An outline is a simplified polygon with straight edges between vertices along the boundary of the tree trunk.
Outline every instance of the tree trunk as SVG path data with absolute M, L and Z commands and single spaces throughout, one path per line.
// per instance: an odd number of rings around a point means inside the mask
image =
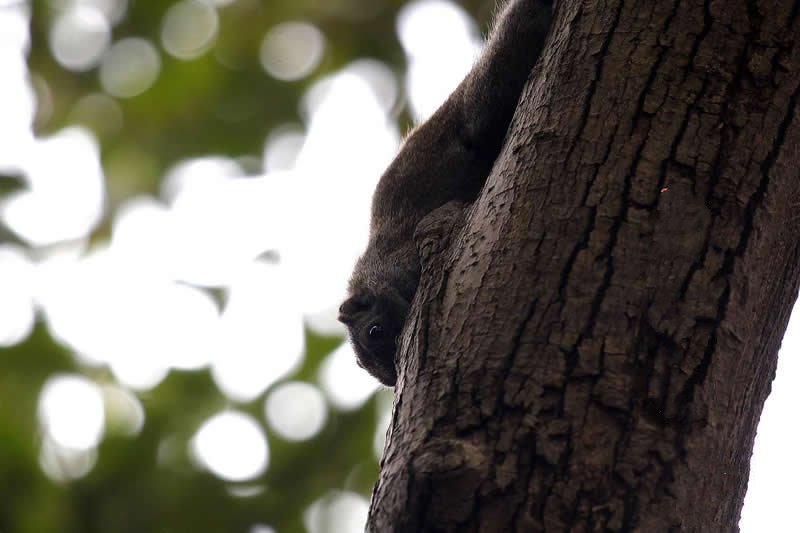
M 774 374 L 777 352 L 800 281 L 800 43 L 800 2 L 786 1 L 560 1 L 545 52 L 521 99 L 507 142 L 479 199 L 461 216 L 452 204 L 425 219 L 417 236 L 423 258 L 423 279 L 402 339 L 395 409 L 369 519 L 369 531 L 700 531 L 736 531 L 746 487 L 755 429 Z

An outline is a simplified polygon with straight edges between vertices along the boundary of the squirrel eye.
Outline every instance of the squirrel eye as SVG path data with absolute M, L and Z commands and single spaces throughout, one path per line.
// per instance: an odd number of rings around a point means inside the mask
M 380 324 L 375 324 L 370 327 L 368 331 L 368 336 L 371 338 L 376 338 L 380 337 L 383 333 L 383 328 Z

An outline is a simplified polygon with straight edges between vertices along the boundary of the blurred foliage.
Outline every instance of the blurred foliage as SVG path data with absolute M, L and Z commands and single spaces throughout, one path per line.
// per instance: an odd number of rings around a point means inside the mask
M 264 488 L 249 497 L 234 496 L 237 485 L 224 482 L 192 465 L 186 444 L 203 420 L 231 404 L 215 387 L 208 372 L 172 372 L 158 387 L 139 396 L 147 416 L 142 432 L 132 437 L 107 432 L 98 450 L 97 464 L 85 478 L 58 484 L 45 476 L 39 464 L 40 433 L 36 414 L 38 394 L 47 378 L 56 372 L 80 372 L 103 384 L 114 380 L 104 369 L 81 367 L 74 355 L 53 339 L 42 322 L 24 343 L 0 351 L 0 495 L 0 533 L 248 532 L 255 523 L 267 524 L 280 532 L 304 531 L 302 511 L 331 490 L 346 489 L 368 496 L 379 471 L 372 449 L 377 417 L 378 396 L 353 413 L 332 411 L 322 432 L 308 442 L 290 443 L 271 432 L 263 421 L 263 396 L 240 408 L 261 421 L 270 443 L 270 465 L 264 475 L 242 486 Z M 314 81 L 358 58 L 378 58 L 402 76 L 405 59 L 395 33 L 395 17 L 405 0 L 238 0 L 219 8 L 220 28 L 213 48 L 195 60 L 183 61 L 161 53 L 162 67 L 155 85 L 136 97 L 115 100 L 122 112 L 122 128 L 109 127 L 107 122 L 75 113 L 76 103 L 89 94 L 102 92 L 96 69 L 76 73 L 62 68 L 52 57 L 47 38 L 59 1 L 33 0 L 29 65 L 39 100 L 51 102 L 36 116 L 35 131 L 41 136 L 78 122 L 92 129 L 99 142 L 108 185 L 107 217 L 120 202 L 138 193 L 157 194 L 165 169 L 183 158 L 212 154 L 261 159 L 264 141 L 271 130 L 286 123 L 303 123 L 299 108 L 300 96 Z M 259 47 L 266 31 L 277 23 L 299 19 L 311 22 L 324 33 L 327 44 L 323 60 L 308 78 L 294 82 L 278 81 L 265 73 L 259 61 Z M 129 0 L 126 15 L 113 30 L 113 40 L 135 35 L 158 43 L 161 19 L 174 0 Z M 305 364 L 290 378 L 314 381 L 320 361 L 343 340 L 308 334 Z M 485 26 L 495 3 L 478 0 L 461 2 Z M 0 176 L 0 196 L 19 187 L 17 176 Z M 93 236 L 101 240 L 108 234 L 108 219 Z M 162 460 L 164 447 L 178 442 L 168 460 Z M 3 230 L 0 241 L 14 238 Z M 401 113 L 398 120 L 407 121 L 407 113 Z
M 111 382 L 111 377 L 96 369 L 80 369 L 69 352 L 51 339 L 45 328 L 39 325 L 25 343 L 0 351 L 4 366 L 0 381 L 0 491 L 4 496 L 0 505 L 0 531 L 18 533 L 73 532 L 144 532 L 249 531 L 252 525 L 265 522 L 279 531 L 303 531 L 303 510 L 332 489 L 346 489 L 368 495 L 378 472 L 372 449 L 376 417 L 375 398 L 355 413 L 332 413 L 323 431 L 308 442 L 289 443 L 264 427 L 270 441 L 271 464 L 265 476 L 240 484 L 226 483 L 192 465 L 186 445 L 203 420 L 230 404 L 215 388 L 208 372 L 173 372 L 156 388 L 140 396 L 148 416 L 142 432 L 132 437 L 107 433 L 98 450 L 98 462 L 86 477 L 60 485 L 50 480 L 40 471 L 38 455 L 40 441 L 36 416 L 38 391 L 53 372 L 83 371 L 100 383 Z M 309 334 L 306 366 L 298 374 L 309 373 L 340 339 L 319 337 Z M 263 397 L 240 408 L 262 421 Z M 236 488 L 264 488 L 247 498 L 233 495 Z M 164 447 L 172 444 L 172 453 L 162 461 Z

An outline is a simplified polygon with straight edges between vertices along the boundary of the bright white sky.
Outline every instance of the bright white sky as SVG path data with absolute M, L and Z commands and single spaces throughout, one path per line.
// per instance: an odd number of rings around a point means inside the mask
M 29 187 L 0 203 L 0 219 L 40 254 L 0 243 L 0 347 L 18 344 L 30 334 L 36 310 L 44 315 L 53 334 L 88 365 L 108 365 L 120 384 L 101 386 L 82 376 L 56 375 L 42 389 L 39 416 L 47 433 L 40 458 L 43 470 L 57 481 L 79 477 L 91 470 L 104 431 L 138 432 L 145 415 L 134 393 L 157 385 L 170 370 L 210 367 L 218 388 L 234 402 L 249 402 L 300 365 L 304 356 L 303 323 L 325 333 L 343 333 L 334 316 L 354 261 L 366 243 L 371 193 L 379 176 L 398 148 L 399 133 L 390 114 L 401 91 L 390 68 L 373 60 L 361 60 L 312 85 L 302 102 L 305 129 L 290 124 L 265 139 L 263 176 L 247 178 L 237 161 L 213 155 L 181 162 L 166 174 L 161 196 L 132 198 L 112 215 L 112 238 L 106 245 L 89 250 L 86 237 L 104 215 L 105 181 L 96 140 L 89 131 L 74 126 L 46 138 L 34 138 L 30 127 L 36 105 L 46 113 L 49 92 L 41 79 L 36 101 L 24 58 L 30 45 L 26 3 L 0 0 L 0 147 L 0 170 L 23 170 Z M 158 77 L 165 53 L 186 61 L 210 51 L 218 29 L 217 7 L 235 0 L 178 1 L 165 14 L 158 43 L 134 37 L 114 41 L 113 28 L 126 12 L 126 0 L 61 0 L 65 8 L 53 27 L 48 43 L 55 58 L 68 70 L 96 70 L 105 93 L 92 95 L 78 105 L 103 105 L 121 128 L 125 120 L 115 98 L 128 98 L 146 91 Z M 800 430 L 793 422 L 800 396 L 800 361 L 795 356 L 800 328 L 795 317 L 784 342 L 777 377 L 760 426 L 741 526 L 743 532 L 796 532 L 794 481 L 800 477 Z M 419 0 L 402 11 L 396 27 L 410 64 L 405 89 L 416 117 L 429 115 L 464 76 L 480 47 L 477 27 L 460 8 L 444 0 Z M 291 382 L 275 387 L 264 404 L 264 418 L 276 433 L 293 442 L 312 438 L 324 425 L 329 409 L 357 409 L 376 389 L 376 383 L 357 367 L 351 348 L 345 343 L 324 362 L 318 384 Z M 213 416 L 200 427 L 189 447 L 198 465 L 227 480 L 248 480 L 269 467 L 269 444 L 258 422 L 233 408 Z M 325 51 L 325 36 L 305 21 L 288 21 L 266 31 L 259 55 L 266 74 L 282 80 L 302 79 L 313 72 Z M 315 503 L 304 516 L 309 531 L 323 531 L 321 523 L 338 523 L 341 531 L 362 531 L 367 503 L 358 495 L 338 491 Z M 229 296 L 221 313 L 208 295 L 195 287 L 223 287 Z M 383 401 L 375 449 L 379 453 L 390 406 Z M 258 258 L 266 249 L 278 252 L 278 265 Z M 269 531 L 268 525 L 256 525 L 252 531 Z

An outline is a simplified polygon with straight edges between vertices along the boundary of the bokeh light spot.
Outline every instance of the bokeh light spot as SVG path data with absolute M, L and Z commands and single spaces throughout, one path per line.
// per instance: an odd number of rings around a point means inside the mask
M 94 137 L 84 128 L 72 127 L 61 131 L 51 137 L 36 139 L 31 146 L 24 163 L 25 175 L 29 183 L 29 189 L 11 194 L 0 205 L 0 215 L 13 231 L 32 244 L 45 245 L 85 237 L 100 220 L 104 203 L 104 178 L 99 158 L 99 148 Z
M 167 367 L 159 364 L 152 364 L 148 361 L 143 364 L 142 362 L 128 358 L 121 358 L 109 363 L 109 368 L 117 381 L 126 386 L 139 391 L 145 391 L 154 388 L 165 379 L 169 371 Z
M 68 0 L 83 5 L 91 6 L 99 11 L 113 24 L 120 22 L 125 15 L 127 10 L 128 0 Z
M 349 491 L 341 491 L 332 493 L 313 503 L 304 514 L 304 523 L 309 533 L 360 533 L 364 531 L 368 515 L 369 505 L 366 499 L 360 495 Z
M 205 422 L 198 431 L 192 441 L 192 451 L 201 464 L 220 478 L 230 481 L 242 481 L 251 479 L 263 473 L 267 467 L 269 459 L 269 451 L 266 438 L 258 424 L 248 415 L 234 411 L 227 411 L 216 415 Z
M 327 406 L 324 398 L 318 389 L 311 384 L 299 382 L 288 382 L 276 387 L 269 395 L 265 404 L 265 411 L 266 417 L 271 426 L 279 435 L 288 440 L 295 441 L 307 440 L 315 435 L 322 429 L 327 417 Z
M 310 74 L 319 63 L 322 57 L 325 46 L 325 39 L 321 32 L 314 26 L 305 22 L 293 21 L 280 24 L 271 29 L 266 35 L 261 46 L 260 55 L 262 66 L 269 74 L 278 79 L 286 81 L 298 80 Z
M 351 63 L 345 67 L 344 72 L 351 73 L 363 79 L 370 87 L 373 91 L 378 102 L 383 111 L 388 114 L 393 113 L 398 97 L 398 86 L 396 77 L 394 73 L 385 63 L 371 59 L 360 59 Z
M 148 40 L 133 37 L 120 40 L 113 45 L 103 58 L 100 70 L 100 81 L 105 91 L 114 96 L 128 98 L 136 96 L 150 88 L 157 78 L 161 67 L 161 61 L 156 49 Z
M 103 14 L 93 7 L 79 4 L 70 8 L 58 16 L 51 28 L 50 37 L 51 52 L 56 60 L 65 68 L 76 71 L 85 71 L 95 66 L 110 42 L 111 30 L 109 22 Z
M 32 294 L 34 269 L 33 265 L 21 249 L 8 245 L 0 245 L 0 347 L 12 346 L 27 338 L 33 327 L 35 318 L 34 303 Z
M 376 403 L 377 417 L 378 421 L 376 425 L 373 443 L 373 451 L 377 460 L 380 461 L 387 438 L 387 432 L 390 427 L 393 409 L 392 404 L 393 396 L 387 393 L 385 394 L 380 394 Z
M 357 365 L 355 354 L 349 342 L 344 342 L 341 346 L 332 352 L 324 361 L 320 369 L 320 384 L 333 405 L 343 410 L 351 410 L 360 407 L 379 387 L 377 380 Z
M 305 314 L 312 314 L 328 309 L 341 302 L 355 260 L 365 247 L 368 238 L 371 198 L 376 182 L 396 151 L 399 135 L 393 122 L 388 119 L 369 83 L 356 72 L 345 71 L 317 83 L 307 94 L 316 96 L 308 98 L 312 119 L 309 125 L 306 140 L 297 160 L 288 192 L 303 200 L 302 210 L 286 211 L 289 230 L 285 248 L 279 250 L 283 264 L 291 278 L 292 285 L 302 289 L 295 293 Z M 313 195 L 306 194 L 310 190 L 316 191 Z
M 74 450 L 87 450 L 96 446 L 101 439 L 104 429 L 105 412 L 103 400 L 99 387 L 93 382 L 82 376 L 65 374 L 52 377 L 43 386 L 39 401 L 39 418 L 46 433 L 58 446 Z
M 217 34 L 219 23 L 217 12 L 214 7 L 207 2 L 196 0 L 184 0 L 170 7 L 162 20 L 161 39 L 164 49 L 171 55 L 179 59 L 188 60 L 201 56 L 210 48 Z
M 239 401 L 251 401 L 273 383 L 300 365 L 305 353 L 305 334 L 301 315 L 293 296 L 286 285 L 283 269 L 266 263 L 255 262 L 243 269 L 238 279 L 232 284 L 227 302 L 221 318 L 221 345 L 227 347 L 212 364 L 212 377 L 218 386 L 229 398 Z
M 35 126 L 37 130 L 43 129 L 52 116 L 54 109 L 54 96 L 51 87 L 45 78 L 35 74 L 31 74 L 30 78 L 31 84 L 35 94 L 36 107 L 35 114 Z
M 101 387 L 106 413 L 106 426 L 108 432 L 128 436 L 136 436 L 141 430 L 145 421 L 145 411 L 137 396 L 122 387 L 111 385 Z
M 305 134 L 300 127 L 293 125 L 287 125 L 274 129 L 270 134 L 266 143 L 264 157 L 264 168 L 266 172 L 284 171 L 288 171 L 293 169 L 300 151 L 305 141 Z
M 779 532 L 791 533 L 796 523 L 795 513 L 796 497 L 795 484 L 800 468 L 800 455 L 796 452 L 800 446 L 800 425 L 792 421 L 796 419 L 797 407 L 800 403 L 800 389 L 797 385 L 800 377 L 800 307 L 795 303 L 780 349 L 774 381 L 771 385 L 771 391 L 763 406 L 751 458 L 750 473 L 739 524 L 742 533 Z
M 57 445 L 47 437 L 42 444 L 39 457 L 39 463 L 42 469 L 49 478 L 56 482 L 65 483 L 82 477 L 89 473 L 96 463 L 97 457 L 97 452 L 94 448 L 83 450 L 79 450 L 64 448 Z
M 101 92 L 89 93 L 74 104 L 70 116 L 72 122 L 85 125 L 100 136 L 109 136 L 118 133 L 123 127 L 123 111 L 115 99 Z
M 477 58 L 484 43 L 472 19 L 459 5 L 447 0 L 418 0 L 405 6 L 397 17 L 397 33 L 409 60 L 406 82 L 406 87 L 415 118 L 420 121 L 431 115 L 463 79 Z

